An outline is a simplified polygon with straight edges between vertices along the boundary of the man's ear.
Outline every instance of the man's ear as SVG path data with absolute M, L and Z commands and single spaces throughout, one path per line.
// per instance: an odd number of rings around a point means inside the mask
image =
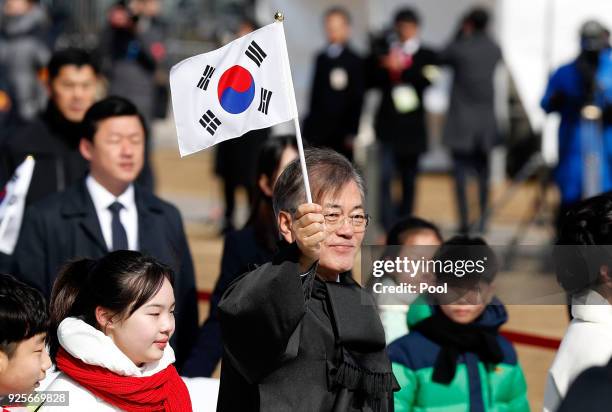
M 95 315 L 97 323 L 100 327 L 100 328 L 105 334 L 108 329 L 114 329 L 114 322 L 113 320 L 114 314 L 107 309 L 101 306 L 97 306 L 95 310 Z
M 280 211 L 277 220 L 279 230 L 283 239 L 289 243 L 293 243 L 294 237 L 291 229 L 292 227 L 292 217 L 289 212 L 284 211 Z
M 79 144 L 79 150 L 81 154 L 87 161 L 91 161 L 93 148 L 93 143 L 87 139 L 85 138 L 81 138 Z
M 270 179 L 265 174 L 261 174 L 258 180 L 258 183 L 259 187 L 264 194 L 269 197 L 272 197 L 273 193 L 273 190 L 270 184 Z

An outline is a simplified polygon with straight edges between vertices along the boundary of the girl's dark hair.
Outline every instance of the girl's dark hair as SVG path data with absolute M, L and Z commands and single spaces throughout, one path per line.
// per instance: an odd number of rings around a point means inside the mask
M 246 225 L 253 225 L 256 232 L 256 237 L 267 249 L 274 250 L 277 238 L 277 233 L 271 197 L 267 196 L 261 189 L 258 182 L 260 176 L 265 175 L 271 183 L 278 171 L 283 152 L 288 148 L 298 149 L 295 135 L 283 135 L 267 139 L 260 149 L 258 157 L 255 177 L 253 202 L 251 206 L 251 214 Z
M 98 328 L 94 310 L 99 306 L 106 308 L 119 317 L 127 318 L 148 301 L 161 289 L 165 278 L 173 285 L 174 277 L 172 269 L 150 257 L 134 251 L 120 250 L 108 254 L 98 260 L 84 259 L 73 261 L 64 266 L 54 284 L 50 302 L 50 324 L 49 337 L 50 355 L 54 361 L 59 347 L 57 328 L 66 317 L 76 317 L 97 328 Z
M 0 352 L 4 352 L 10 360 L 19 343 L 36 335 L 47 331 L 49 319 L 46 302 L 42 294 L 36 289 L 27 285 L 7 274 L 0 274 Z
M 555 248 L 553 254 L 557 278 L 562 287 L 568 292 L 575 293 L 597 285 L 600 280 L 600 266 L 605 265 L 612 267 L 612 227 L 612 194 L 608 193 L 587 199 L 579 203 L 568 211 L 562 219 Z
M 433 232 L 438 239 L 443 243 L 443 238 L 438 227 L 434 224 L 424 219 L 414 216 L 407 216 L 396 222 L 389 231 L 387 237 L 387 245 L 401 245 L 407 236 L 413 233 L 429 230 Z

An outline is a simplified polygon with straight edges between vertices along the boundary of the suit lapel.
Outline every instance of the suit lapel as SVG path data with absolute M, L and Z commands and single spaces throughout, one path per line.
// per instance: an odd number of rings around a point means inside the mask
M 93 202 L 88 192 L 85 183 L 83 179 L 76 189 L 75 196 L 71 198 L 71 201 L 66 204 L 62 210 L 62 214 L 67 217 L 78 219 L 78 223 L 87 238 L 104 254 L 108 253 L 108 249 L 103 237 L 99 222 Z
M 105 254 L 109 252 L 105 241 L 102 234 L 98 218 L 92 204 L 92 212 L 87 214 L 81 221 L 80 225 L 86 233 L 87 235 Z

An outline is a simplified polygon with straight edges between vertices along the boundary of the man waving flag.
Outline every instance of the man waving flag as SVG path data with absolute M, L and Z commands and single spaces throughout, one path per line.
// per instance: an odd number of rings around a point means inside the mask
M 170 71 L 170 82 L 175 119 L 181 156 L 189 155 L 223 141 L 241 136 L 250 130 L 268 127 L 297 118 L 297 112 L 283 27 L 282 23 L 278 22 L 266 26 L 232 42 L 219 49 L 189 58 L 175 65 Z

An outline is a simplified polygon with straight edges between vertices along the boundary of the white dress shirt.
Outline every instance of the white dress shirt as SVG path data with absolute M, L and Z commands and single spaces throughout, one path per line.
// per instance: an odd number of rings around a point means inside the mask
M 93 202 L 99 222 L 104 240 L 107 246 L 108 250 L 112 250 L 112 214 L 108 207 L 116 201 L 122 204 L 123 206 L 119 213 L 119 218 L 126 232 L 129 250 L 139 250 L 138 227 L 138 213 L 135 201 L 134 189 L 133 185 L 129 185 L 127 189 L 118 197 L 116 197 L 101 185 L 90 175 L 86 179 L 86 186 Z

